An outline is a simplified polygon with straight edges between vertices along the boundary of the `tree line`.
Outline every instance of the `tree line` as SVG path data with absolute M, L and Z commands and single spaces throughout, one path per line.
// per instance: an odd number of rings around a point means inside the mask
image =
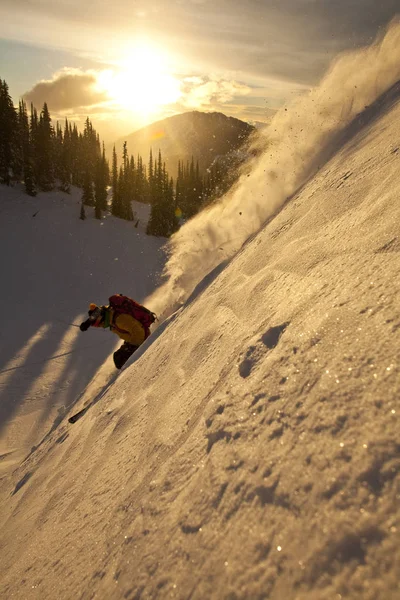
M 123 144 L 122 160 L 120 166 L 114 145 L 111 169 L 103 145 L 89 118 L 86 119 L 83 131 L 79 132 L 77 126 L 66 119 L 62 126 L 57 120 L 54 128 L 46 102 L 40 112 L 31 104 L 29 114 L 23 98 L 15 108 L 6 82 L 0 79 L 0 182 L 10 186 L 13 182 L 23 182 L 27 194 L 35 196 L 38 191 L 49 191 L 57 187 L 68 194 L 72 185 L 82 189 L 81 220 L 86 218 L 85 206 L 94 207 L 95 218 L 101 219 L 102 212 L 109 211 L 116 217 L 132 221 L 134 216 L 131 204 L 133 200 L 152 205 L 147 233 L 158 236 L 169 236 L 179 228 L 181 222 L 192 217 L 224 190 L 225 171 L 217 163 L 209 169 L 205 176 L 200 173 L 198 161 L 179 162 L 176 183 L 169 175 L 160 150 L 156 158 L 150 149 L 149 163 L 145 165 L 141 156 L 128 155 L 127 142 Z M 109 185 L 112 189 L 111 203 L 107 200 Z
M 59 122 L 53 127 L 49 109 L 45 102 L 40 114 L 31 103 L 29 116 L 25 100 L 19 100 L 18 110 L 15 108 L 6 83 L 0 79 L 0 182 L 9 185 L 14 182 L 23 182 L 27 194 L 34 196 L 40 191 L 49 191 L 57 187 L 68 194 L 72 185 L 82 188 L 82 206 L 95 206 L 95 216 L 101 219 L 101 210 L 107 210 L 107 188 L 109 184 L 109 166 L 105 154 L 104 143 L 101 147 L 100 139 L 89 118 L 86 119 L 83 132 L 78 132 L 77 126 L 66 119 L 63 127 Z M 85 214 L 82 207 L 81 218 Z

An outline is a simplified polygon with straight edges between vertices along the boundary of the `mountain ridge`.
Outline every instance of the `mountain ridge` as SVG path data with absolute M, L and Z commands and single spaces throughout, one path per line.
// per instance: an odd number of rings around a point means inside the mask
M 150 149 L 153 153 L 153 159 L 157 157 L 160 150 L 170 176 L 176 177 L 179 160 L 185 164 L 193 157 L 195 161 L 199 161 L 200 172 L 204 173 L 217 156 L 226 154 L 241 147 L 255 130 L 252 125 L 234 117 L 229 117 L 220 112 L 187 111 L 155 122 L 118 139 L 115 144 L 118 157 L 121 157 L 123 144 L 126 140 L 129 155 L 133 155 L 135 159 L 138 154 L 143 157 L 144 165 L 148 164 Z M 113 145 L 107 145 L 107 154 L 111 156 Z

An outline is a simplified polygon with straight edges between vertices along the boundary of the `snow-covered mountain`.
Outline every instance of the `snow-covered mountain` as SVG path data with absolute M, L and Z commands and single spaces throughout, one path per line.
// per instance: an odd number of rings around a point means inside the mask
M 399 465 L 400 253 L 400 25 L 394 23 L 385 37 L 368 49 L 341 57 L 317 88 L 274 118 L 265 151 L 226 199 L 189 221 L 172 240 L 167 268 L 168 281 L 145 301 L 165 319 L 103 394 L 113 370 L 106 361 L 73 408 L 79 409 L 87 399 L 99 401 L 72 427 L 65 417 L 1 481 L 1 592 L 4 598 L 217 599 L 327 600 L 332 599 L 393 600 L 399 597 Z M 36 263 L 38 273 L 58 257 L 60 243 L 38 253 L 34 246 L 22 253 L 18 231 L 7 252 L 9 293 L 18 305 L 23 283 Z M 59 295 L 42 278 L 36 292 L 40 300 L 50 293 L 46 321 L 38 320 L 7 356 L 18 366 L 47 333 L 40 326 L 55 327 Z M 76 319 L 82 299 L 95 300 L 128 279 L 114 281 L 107 271 L 100 287 L 92 287 L 103 271 L 102 263 L 89 262 L 81 273 L 77 259 L 71 257 L 77 273 L 76 300 L 68 319 Z M 129 253 L 110 252 L 110 257 L 122 259 L 132 285 L 144 271 L 148 273 L 147 288 L 131 289 L 138 297 L 152 290 L 160 264 L 159 245 L 151 250 L 140 241 L 147 254 L 137 264 Z M 15 280 L 13 247 L 29 259 L 26 272 Z M 2 227 L 16 228 L 19 204 L 2 215 Z M 22 408 L 29 402 L 31 388 L 24 384 L 16 398 Z M 65 278 L 65 270 L 58 269 L 57 287 Z M 73 368 L 79 374 L 87 368 L 84 361 Z M 75 254 L 92 256 L 87 246 Z M 68 379 L 68 364 L 58 381 Z M 13 427 L 11 410 L 6 427 Z

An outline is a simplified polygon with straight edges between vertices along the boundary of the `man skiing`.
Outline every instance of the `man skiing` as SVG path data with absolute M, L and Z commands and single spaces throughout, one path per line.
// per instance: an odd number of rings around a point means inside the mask
M 155 315 L 150 311 L 130 298 L 119 294 L 111 296 L 109 300 L 110 304 L 106 306 L 98 306 L 92 302 L 89 306 L 89 318 L 80 325 L 80 331 L 87 331 L 89 327 L 104 328 L 108 328 L 119 336 L 124 342 L 120 348 L 113 355 L 114 363 L 117 369 L 121 369 L 130 357 L 145 340 L 150 334 L 150 326 L 155 320 Z

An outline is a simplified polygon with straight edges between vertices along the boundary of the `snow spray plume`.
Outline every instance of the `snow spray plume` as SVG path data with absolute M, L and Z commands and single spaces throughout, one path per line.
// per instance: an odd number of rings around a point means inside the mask
M 389 25 L 384 34 L 379 36 L 371 46 L 339 55 L 319 84 L 306 95 L 298 98 L 286 109 L 281 109 L 258 141 L 258 146 L 262 148 L 262 153 L 254 162 L 250 173 L 242 174 L 237 185 L 216 204 L 200 213 L 181 228 L 170 240 L 170 257 L 166 265 L 164 274 L 168 280 L 145 302 L 165 318 L 186 300 L 198 282 L 217 265 L 237 252 L 250 235 L 257 231 L 265 220 L 277 212 L 286 200 L 307 180 L 323 161 L 336 136 L 361 112 L 400 79 L 400 21 L 397 17 Z

